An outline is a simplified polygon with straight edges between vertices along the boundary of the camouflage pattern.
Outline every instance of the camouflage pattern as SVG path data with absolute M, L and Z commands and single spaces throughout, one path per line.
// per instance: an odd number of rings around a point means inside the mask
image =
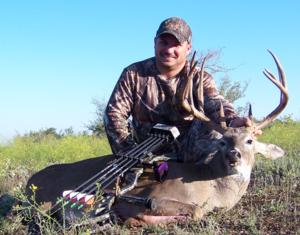
M 107 106 L 104 117 L 104 122 L 108 138 L 114 153 L 129 148 L 147 138 L 147 134 L 155 123 L 161 123 L 178 127 L 181 134 L 179 140 L 180 144 L 187 134 L 194 118 L 179 107 L 178 103 L 178 95 L 182 93 L 183 83 L 188 66 L 188 62 L 182 71 L 175 77 L 170 79 L 166 79 L 161 75 L 155 65 L 155 57 L 143 61 L 135 63 L 124 69 L 114 89 Z M 206 115 L 216 122 L 218 122 L 219 116 L 220 102 L 222 102 L 228 123 L 237 116 L 232 105 L 218 93 L 215 82 L 210 74 L 204 73 L 204 110 Z M 193 80 L 193 90 L 195 106 L 199 109 L 200 106 L 198 96 L 199 78 L 200 72 L 198 67 Z M 128 120 L 131 116 L 131 129 Z
M 182 43 L 186 41 L 190 43 L 192 38 L 192 33 L 190 28 L 186 22 L 182 19 L 177 17 L 172 17 L 163 21 L 160 25 L 155 36 L 158 37 L 161 35 L 166 33 L 171 34 L 181 43 Z
M 224 137 L 220 133 L 205 126 L 201 121 L 197 120 L 193 120 L 192 124 L 183 140 L 182 141 L 181 146 L 177 155 L 178 160 L 185 162 L 195 162 L 200 166 L 203 162 L 205 165 L 204 159 L 210 158 L 211 156 L 215 156 L 215 152 L 219 151 L 219 147 L 218 140 Z

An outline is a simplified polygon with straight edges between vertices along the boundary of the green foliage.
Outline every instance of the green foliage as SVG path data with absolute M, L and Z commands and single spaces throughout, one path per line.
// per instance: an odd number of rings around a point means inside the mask
M 96 107 L 96 112 L 95 110 L 96 118 L 96 119 L 90 122 L 87 126 L 88 130 L 90 130 L 93 134 L 94 135 L 101 137 L 105 136 L 105 130 L 104 126 L 103 119 L 104 114 L 106 105 L 105 104 L 103 101 L 93 100 L 93 103 Z
M 248 83 L 246 82 L 242 83 L 238 81 L 233 81 L 231 80 L 227 77 L 223 77 L 219 83 L 219 86 L 218 86 L 220 94 L 226 98 L 226 99 L 232 103 L 245 96 L 245 92 L 248 86 Z
M 216 73 L 217 75 L 218 73 L 221 78 L 218 82 L 218 87 L 219 93 L 232 103 L 245 96 L 245 92 L 248 86 L 248 82 L 232 81 L 228 76 L 228 72 L 233 69 L 228 68 L 222 64 L 220 58 L 221 60 L 222 49 L 217 49 L 219 50 L 210 50 L 204 53 L 200 54 L 199 62 L 200 60 L 201 64 L 205 57 L 206 58 L 205 63 L 205 70 L 207 71 L 215 77 Z
M 31 174 L 51 164 L 60 163 L 66 163 L 73 162 L 88 158 L 109 154 L 112 152 L 106 138 L 98 138 L 94 136 L 80 135 L 68 135 L 57 138 L 57 136 L 51 134 L 49 135 L 44 135 L 43 138 L 39 138 L 35 135 L 18 136 L 10 143 L 4 146 L 0 146 L 0 183 L 0 192 L 9 191 L 22 187 L 23 185 Z
M 248 86 L 248 82 L 243 83 L 239 81 L 235 81 L 231 80 L 226 76 L 222 78 L 221 78 L 218 84 L 219 93 L 226 99 L 233 104 L 238 100 L 244 97 L 245 96 L 245 92 Z M 247 103 L 243 106 L 239 106 L 235 108 L 235 110 L 240 116 L 244 116 L 247 111 L 248 111 L 249 103 Z

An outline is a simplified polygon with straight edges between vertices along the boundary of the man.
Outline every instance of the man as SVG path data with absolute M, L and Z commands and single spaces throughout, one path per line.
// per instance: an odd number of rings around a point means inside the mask
M 192 33 L 190 28 L 184 20 L 177 17 L 172 17 L 163 21 L 160 25 L 154 38 L 155 52 L 155 57 L 150 58 L 133 64 L 124 69 L 114 89 L 107 106 L 104 117 L 104 123 L 107 135 L 113 152 L 123 151 L 144 140 L 151 127 L 157 123 L 161 123 L 177 127 L 181 134 L 178 142 L 183 140 L 187 133 L 193 121 L 193 117 L 182 110 L 176 103 L 178 96 L 182 90 L 188 67 L 190 62 L 187 59 L 192 49 Z M 204 111 L 207 116 L 218 122 L 219 116 L 220 102 L 222 102 L 224 109 L 226 118 L 226 122 L 235 125 L 244 125 L 245 119 L 238 117 L 234 110 L 233 106 L 218 93 L 215 83 L 210 74 L 204 73 Z M 194 102 L 196 106 L 200 107 L 197 89 L 199 84 L 200 69 L 196 68 L 193 83 Z M 128 120 L 131 115 L 132 121 L 132 132 L 130 129 Z

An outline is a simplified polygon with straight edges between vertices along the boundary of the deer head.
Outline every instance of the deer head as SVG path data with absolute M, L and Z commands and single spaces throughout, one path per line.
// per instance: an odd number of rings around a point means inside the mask
M 252 111 L 250 105 L 248 117 L 252 122 L 252 126 L 248 127 L 227 127 L 225 120 L 222 102 L 220 105 L 220 123 L 215 123 L 203 112 L 204 108 L 203 105 L 199 110 L 194 106 L 192 96 L 192 81 L 196 67 L 195 56 L 195 52 L 192 58 L 189 71 L 185 81 L 185 86 L 180 98 L 180 104 L 187 112 L 195 117 L 198 121 L 194 121 L 187 139 L 184 143 L 184 161 L 196 161 L 200 165 L 211 168 L 215 173 L 219 173 L 217 177 L 231 174 L 240 173 L 245 177 L 249 178 L 254 161 L 255 154 L 259 153 L 270 159 L 276 159 L 284 155 L 284 151 L 276 145 L 263 143 L 259 142 L 256 138 L 258 132 L 264 128 L 274 120 L 282 111 L 286 107 L 288 100 L 288 95 L 284 71 L 279 61 L 273 53 L 269 51 L 275 62 L 278 70 L 279 78 L 278 80 L 272 73 L 267 70 L 264 71 L 264 75 L 278 87 L 281 93 L 279 105 L 260 122 L 255 124 L 252 118 Z M 200 78 L 200 84 L 202 84 L 204 69 L 205 57 L 201 65 Z M 200 104 L 204 105 L 203 92 L 203 88 L 200 88 Z

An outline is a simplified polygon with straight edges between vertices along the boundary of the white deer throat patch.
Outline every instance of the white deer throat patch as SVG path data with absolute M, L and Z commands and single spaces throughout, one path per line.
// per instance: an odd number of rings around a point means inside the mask
M 238 180 L 244 181 L 248 181 L 250 180 L 251 172 L 252 168 L 249 166 L 243 166 L 243 164 L 240 164 L 242 165 L 236 167 L 236 171 L 237 171 L 236 177 L 240 179 Z

